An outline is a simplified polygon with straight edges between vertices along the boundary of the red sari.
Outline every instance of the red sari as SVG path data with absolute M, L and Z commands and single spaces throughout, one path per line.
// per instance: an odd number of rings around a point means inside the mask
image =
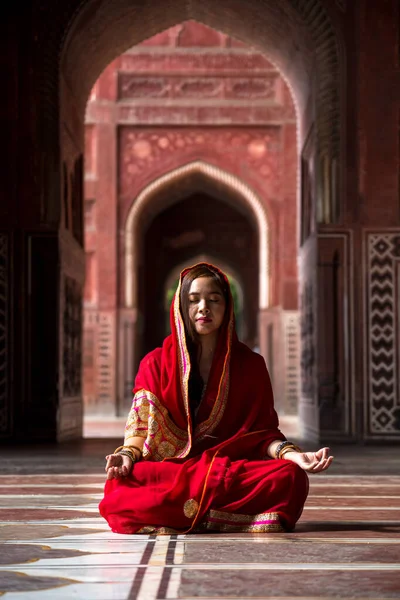
M 264 359 L 238 341 L 234 327 L 233 302 L 229 299 L 206 389 L 193 424 L 188 390 L 191 367 L 180 303 L 181 283 L 188 269 L 181 274 L 180 283 L 171 308 L 171 335 L 166 338 L 162 347 L 151 352 L 142 360 L 135 382 L 133 403 L 126 426 L 124 445 L 129 445 L 131 437 L 144 437 L 143 461 L 135 464 L 130 475 L 124 478 L 107 480 L 104 497 L 98 508 L 114 532 L 127 534 L 140 533 L 184 533 L 200 531 L 262 532 L 291 530 L 301 515 L 308 491 L 308 477 L 302 469 L 290 461 L 266 458 L 268 446 L 275 440 L 285 440 L 285 436 L 279 431 L 277 414 L 274 409 L 272 388 Z

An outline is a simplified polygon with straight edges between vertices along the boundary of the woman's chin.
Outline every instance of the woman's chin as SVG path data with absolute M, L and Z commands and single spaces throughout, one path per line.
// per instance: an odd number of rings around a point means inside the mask
M 214 333 L 218 328 L 212 323 L 196 323 L 196 331 L 198 335 L 208 335 Z

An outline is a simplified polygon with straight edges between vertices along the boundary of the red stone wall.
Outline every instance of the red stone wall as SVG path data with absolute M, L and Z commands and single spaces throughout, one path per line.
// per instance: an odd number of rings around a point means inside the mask
M 123 307 L 125 288 L 124 244 L 123 237 L 127 216 L 138 195 L 155 180 L 193 161 L 202 161 L 238 178 L 256 194 L 266 210 L 269 227 L 270 303 L 285 309 L 297 309 L 297 137 L 294 105 L 286 84 L 278 71 L 264 56 L 227 36 L 198 23 L 188 22 L 165 31 L 126 52 L 107 68 L 94 86 L 86 113 L 86 155 L 85 166 L 87 280 L 85 298 L 86 310 L 107 315 L 115 328 L 117 307 Z M 156 200 L 151 209 L 154 218 L 163 209 L 162 200 Z M 116 363 L 111 351 L 104 373 L 115 370 Z M 87 355 L 87 369 L 99 369 Z M 85 402 L 94 406 L 99 402 L 94 394 Z M 115 329 L 106 347 L 115 347 Z M 114 403 L 104 396 L 101 404 Z M 254 281 L 252 297 L 258 287 L 258 281 Z M 91 374 L 87 380 L 97 380 Z

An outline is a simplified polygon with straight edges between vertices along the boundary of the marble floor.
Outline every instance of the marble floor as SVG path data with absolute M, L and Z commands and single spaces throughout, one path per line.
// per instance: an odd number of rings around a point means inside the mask
M 400 598 L 400 470 L 399 447 L 339 447 L 335 449 L 338 459 L 329 473 L 310 476 L 310 494 L 303 514 L 295 532 L 286 534 L 217 534 L 165 536 L 126 536 L 113 534 L 96 510 L 104 484 L 104 456 L 117 441 L 104 439 L 60 446 L 19 447 L 2 449 L 0 468 L 0 594 L 7 600 L 63 600 L 81 598 L 86 600 L 237 599 L 249 598 L 327 600 L 331 598 L 379 599 Z

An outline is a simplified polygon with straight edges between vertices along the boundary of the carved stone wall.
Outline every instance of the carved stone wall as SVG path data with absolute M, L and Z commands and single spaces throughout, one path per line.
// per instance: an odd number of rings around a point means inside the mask
M 318 351 L 318 399 L 321 436 L 330 440 L 350 438 L 356 436 L 354 381 L 354 317 L 352 281 L 354 276 L 353 251 L 353 237 L 350 231 L 325 231 L 318 234 Z
M 202 159 L 240 177 L 244 177 L 245 181 L 255 187 L 264 198 L 279 199 L 281 195 L 282 177 L 282 131 L 280 127 L 272 126 L 250 129 L 238 128 L 212 128 L 208 127 L 184 128 L 152 128 L 138 129 L 124 126 L 120 133 L 119 166 L 120 198 L 122 218 L 126 215 L 134 197 L 138 195 L 139 191 L 159 175 L 194 160 Z
M 143 337 L 143 329 L 122 317 L 115 330 L 122 338 L 105 346 L 119 350 L 118 365 L 115 356 L 101 357 L 100 314 L 114 315 L 136 304 L 126 301 L 127 290 L 146 287 L 145 277 L 137 274 L 149 257 L 141 249 L 145 230 L 172 204 L 194 193 L 206 193 L 221 200 L 228 199 L 231 207 L 256 224 L 254 244 L 263 236 L 258 255 L 273 259 L 265 267 L 262 277 L 257 271 L 257 260 L 252 264 L 253 274 L 248 285 L 252 296 L 259 283 L 262 306 L 280 304 L 287 309 L 297 309 L 296 222 L 297 133 L 295 108 L 290 90 L 278 69 L 260 52 L 200 23 L 192 21 L 175 26 L 128 50 L 105 70 L 94 86 L 86 112 L 85 149 L 85 246 L 87 256 L 85 307 L 88 314 L 97 315 L 99 321 L 89 326 L 86 318 L 85 365 L 85 402 L 88 413 L 105 410 L 112 401 L 120 407 L 124 404 L 141 349 L 159 341 L 160 331 Z M 164 186 L 161 193 L 149 193 L 140 223 L 128 240 L 121 237 L 131 210 L 139 203 L 143 193 L 161 179 L 199 161 L 246 185 L 257 198 L 259 209 L 246 200 L 239 186 L 234 190 L 193 174 Z M 193 243 L 192 228 L 180 223 L 181 230 L 174 232 L 182 248 L 164 248 L 180 263 Z M 227 223 L 223 243 L 218 256 L 226 256 L 234 246 L 237 253 L 243 252 L 240 239 L 228 238 L 232 223 Z M 138 312 L 141 321 L 155 329 L 157 320 L 146 314 L 151 302 L 144 301 Z M 111 248 L 118 237 L 117 227 L 120 235 L 117 278 Z M 131 242 L 134 248 L 134 259 L 127 265 L 123 258 Z M 117 394 L 105 372 L 118 372 Z M 257 325 L 255 319 L 248 342 L 253 343 Z M 112 133 L 117 141 L 117 153 L 109 152 L 114 143 Z M 119 220 L 114 230 L 113 217 L 116 213 Z M 253 303 L 250 310 L 257 314 L 258 306 Z M 130 357 L 134 357 L 135 365 L 126 365 Z M 118 190 L 118 198 L 114 204 L 113 190 Z M 136 345 L 128 350 L 127 341 Z M 113 184 L 114 168 L 118 176 Z M 197 240 L 198 247 L 207 240 Z M 139 284 L 127 285 L 133 279 Z
M 81 366 L 82 358 L 81 351 L 82 317 L 82 292 L 78 283 L 73 279 L 69 277 L 65 277 L 64 284 L 63 323 L 63 395 L 67 397 L 79 396 L 81 392 Z
M 297 415 L 300 391 L 301 378 L 300 373 L 300 358 L 301 354 L 300 337 L 300 313 L 297 311 L 283 311 L 282 315 L 283 323 L 283 336 L 284 356 L 285 372 L 284 381 L 285 385 L 284 400 L 284 413 L 287 415 Z
M 191 99 L 197 104 L 200 99 L 243 100 L 247 102 L 254 100 L 265 100 L 271 105 L 283 105 L 284 84 L 280 75 L 276 72 L 270 72 L 261 77 L 246 77 L 242 76 L 236 77 L 219 77 L 208 75 L 195 77 L 191 76 L 179 78 L 166 75 L 162 77 L 156 75 L 144 77 L 134 73 L 119 72 L 118 81 L 118 100 L 136 100 L 142 98 L 154 98 L 166 100 Z
M 317 368 L 318 364 L 317 349 L 317 312 L 318 302 L 317 269 L 316 270 L 318 252 L 316 235 L 309 237 L 302 247 L 300 255 L 300 323 L 301 356 L 300 360 L 301 370 L 301 380 L 299 404 L 299 413 L 302 439 L 318 441 L 319 437 L 319 417 L 317 387 Z
M 366 326 L 365 381 L 365 437 L 372 439 L 400 439 L 400 327 L 400 230 L 391 230 L 369 231 L 365 233 L 365 266 L 366 304 L 365 308 Z

